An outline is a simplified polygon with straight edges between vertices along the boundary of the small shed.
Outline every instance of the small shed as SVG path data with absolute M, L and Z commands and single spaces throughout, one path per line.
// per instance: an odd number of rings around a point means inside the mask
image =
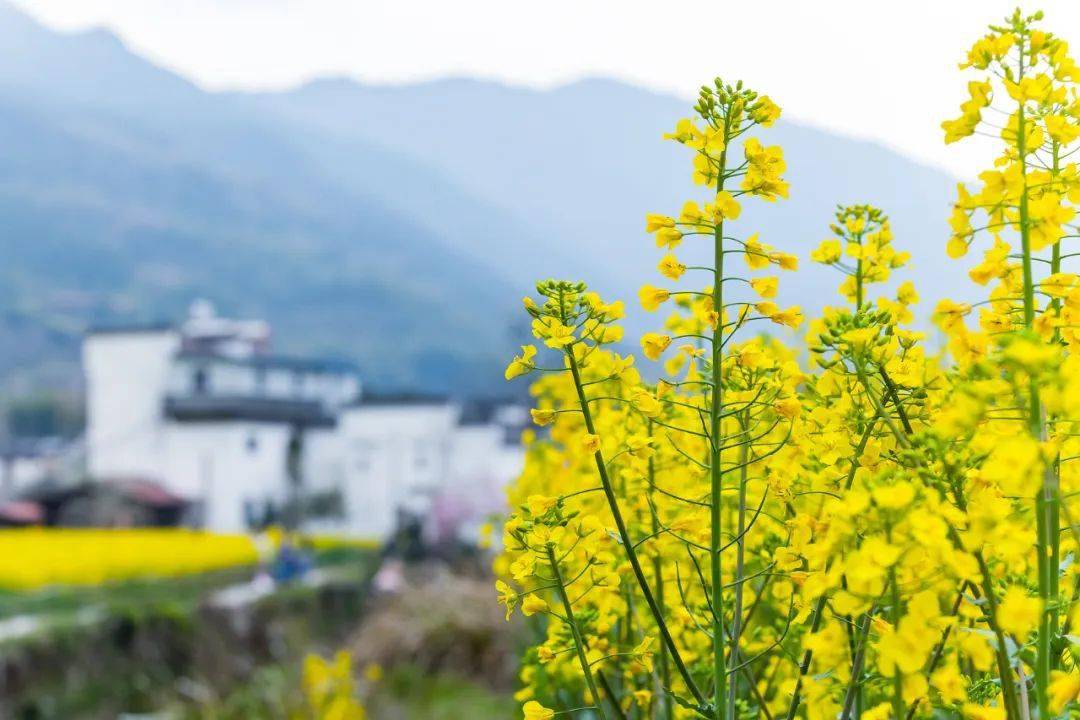
M 62 484 L 51 481 L 45 481 L 21 493 L 20 501 L 34 503 L 40 507 L 44 525 L 74 527 L 169 527 L 181 525 L 185 519 L 191 503 L 154 481 L 144 479 L 107 480 L 87 481 L 75 484 Z

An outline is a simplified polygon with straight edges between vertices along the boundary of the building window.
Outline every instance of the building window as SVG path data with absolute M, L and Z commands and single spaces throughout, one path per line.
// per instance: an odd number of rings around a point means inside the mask
M 203 395 L 207 393 L 209 384 L 208 370 L 204 367 L 200 367 L 195 369 L 192 380 L 194 394 L 199 395 Z

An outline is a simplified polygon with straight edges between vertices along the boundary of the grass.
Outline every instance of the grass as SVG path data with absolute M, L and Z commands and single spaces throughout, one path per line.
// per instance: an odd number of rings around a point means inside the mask
M 147 578 L 95 586 L 55 586 L 32 592 L 0 591 L 0 618 L 26 614 L 46 614 L 59 616 L 76 612 L 88 606 L 102 606 L 110 608 L 123 608 L 156 607 L 164 604 L 175 605 L 195 604 L 213 590 L 250 579 L 252 575 L 252 568 L 237 568 L 217 572 L 170 578 Z
M 118 711 L 148 711 L 169 708 L 168 717 L 225 720 L 289 720 L 290 715 L 280 713 L 299 693 L 299 671 L 303 654 L 310 647 L 339 642 L 342 631 L 356 621 L 361 599 L 346 588 L 360 593 L 373 564 L 370 551 L 358 551 L 349 556 L 338 551 L 320 561 L 320 571 L 332 577 L 331 585 L 290 584 L 256 600 L 244 613 L 274 637 L 267 646 L 261 632 L 242 631 L 234 638 L 219 612 L 202 613 L 199 606 L 211 592 L 251 577 L 251 569 L 164 579 L 120 583 L 92 588 L 60 588 L 27 594 L 0 596 L 0 604 L 10 611 L 33 613 L 44 620 L 33 633 L 10 641 L 6 647 L 21 648 L 50 668 L 21 667 L 23 681 L 7 700 L 32 718 L 113 717 Z M 81 623 L 79 608 L 101 609 L 91 618 Z M 245 679 L 242 668 L 253 666 L 254 673 Z
M 458 720 L 463 717 L 472 720 L 503 720 L 517 716 L 519 706 L 510 696 L 498 694 L 474 682 L 447 674 L 429 675 L 414 667 L 401 667 L 389 671 L 368 702 L 371 720 Z
M 148 577 L 94 586 L 56 586 L 30 592 L 0 591 L 0 619 L 25 614 L 46 614 L 60 616 L 76 612 L 89 605 L 134 612 L 141 608 L 156 608 L 167 606 L 190 609 L 194 607 L 210 593 L 227 586 L 248 581 L 254 576 L 255 568 L 242 566 L 219 571 L 174 577 Z M 356 566 L 371 561 L 373 551 L 360 547 L 339 547 L 316 551 L 316 564 L 321 567 Z

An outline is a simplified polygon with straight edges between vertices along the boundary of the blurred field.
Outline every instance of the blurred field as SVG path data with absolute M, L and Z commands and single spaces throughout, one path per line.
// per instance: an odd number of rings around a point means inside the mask
M 83 586 L 154 577 L 174 577 L 256 564 L 259 557 L 254 541 L 246 535 L 221 535 L 181 529 L 67 529 L 48 528 L 44 529 L 17 529 L 0 531 L 0 588 L 7 590 L 34 590 L 49 586 Z
M 369 720 L 494 720 L 514 716 L 512 693 L 522 625 L 507 625 L 499 607 L 489 601 L 490 579 L 475 558 L 458 567 L 436 561 L 410 565 L 388 560 L 402 578 L 400 587 L 369 597 L 372 576 L 385 563 L 371 543 L 327 536 L 304 537 L 301 544 L 312 559 L 312 569 L 291 583 L 273 583 L 265 574 L 285 536 L 277 531 L 254 537 L 179 530 L 33 529 L 0 531 L 0 671 L 7 680 L 0 697 L 0 717 L 45 720 L 110 720 L 128 715 L 159 720 L 290 720 L 305 716 L 301 674 L 305 654 L 329 657 L 343 649 L 351 654 L 357 690 Z

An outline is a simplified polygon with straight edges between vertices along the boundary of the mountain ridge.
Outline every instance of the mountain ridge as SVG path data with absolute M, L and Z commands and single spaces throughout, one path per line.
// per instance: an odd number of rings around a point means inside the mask
M 586 79 L 551 90 L 512 88 L 470 79 L 424 82 L 402 88 L 365 85 L 340 78 L 309 83 L 291 92 L 248 95 L 262 107 L 341 131 L 343 118 L 362 117 L 364 125 L 349 126 L 359 135 L 378 138 L 401 153 L 410 150 L 478 195 L 489 197 L 501 189 L 503 206 L 522 217 L 549 216 L 550 232 L 583 254 L 580 262 L 562 265 L 571 275 L 600 274 L 603 289 L 628 299 L 657 260 L 641 226 L 645 212 L 675 212 L 685 198 L 701 195 L 689 182 L 686 151 L 660 137 L 689 112 L 689 103 L 661 93 L 645 91 L 608 79 Z M 932 261 L 945 258 L 943 247 L 948 204 L 956 179 L 928 165 L 910 159 L 873 140 L 852 139 L 781 119 L 775 128 L 761 131 L 761 140 L 785 147 L 793 198 L 769 207 L 748 202 L 744 218 L 767 240 L 803 256 L 825 235 L 836 203 L 874 202 L 893 216 L 899 246 L 912 250 L 924 281 L 934 285 L 963 279 L 961 267 Z M 549 134 L 557 141 L 534 147 L 522 166 L 503 172 L 505 148 L 513 146 L 515 133 L 529 138 L 553 123 L 559 126 Z M 808 268 L 789 283 L 789 296 L 833 294 L 836 283 L 827 268 Z M 499 94 L 500 103 L 484 102 L 479 129 L 473 126 L 476 120 L 439 96 L 462 88 L 474 104 L 478 95 Z M 423 120 L 435 106 L 448 108 L 435 135 Z M 583 224 L 593 206 L 606 210 L 604 227 Z M 613 279 L 601 271 L 618 257 Z M 543 103 L 543 115 L 527 106 Z M 519 123 L 511 132 L 502 124 Z M 566 174 L 576 182 L 562 182 Z
M 0 154 L 0 214 L 9 228 L 0 241 L 11 262 L 0 274 L 0 372 L 9 388 L 33 386 L 35 371 L 49 367 L 48 383 L 73 373 L 80 329 L 90 322 L 178 315 L 194 297 L 208 296 L 229 313 L 265 317 L 276 326 L 283 350 L 356 357 L 373 383 L 460 392 L 490 391 L 506 353 L 525 334 L 516 303 L 537 278 L 556 275 L 585 279 L 607 294 L 630 300 L 659 257 L 641 228 L 645 212 L 674 212 L 690 192 L 686 152 L 659 137 L 689 111 L 687 101 L 604 78 L 587 78 L 551 89 L 523 88 L 467 77 L 403 85 L 366 85 L 347 78 L 321 78 L 284 92 L 209 92 L 137 56 L 104 30 L 73 35 L 52 32 L 32 22 L 3 23 L 4 12 L 22 14 L 0 0 L 0 43 L 12 48 L 10 61 L 0 65 L 0 135 L 14 139 Z M 893 215 L 898 245 L 919 258 L 940 250 L 951 178 L 870 141 L 853 140 L 783 120 L 761 139 L 786 146 L 793 197 L 788 203 L 745 209 L 746 226 L 761 230 L 763 239 L 804 257 L 824 234 L 835 202 L 875 202 Z M 803 300 L 809 311 L 835 298 L 836 279 L 824 268 L 808 268 L 782 283 L 785 300 Z M 931 263 L 915 272 L 935 286 L 951 283 L 962 271 Z M 633 308 L 627 321 L 631 334 L 659 322 Z

